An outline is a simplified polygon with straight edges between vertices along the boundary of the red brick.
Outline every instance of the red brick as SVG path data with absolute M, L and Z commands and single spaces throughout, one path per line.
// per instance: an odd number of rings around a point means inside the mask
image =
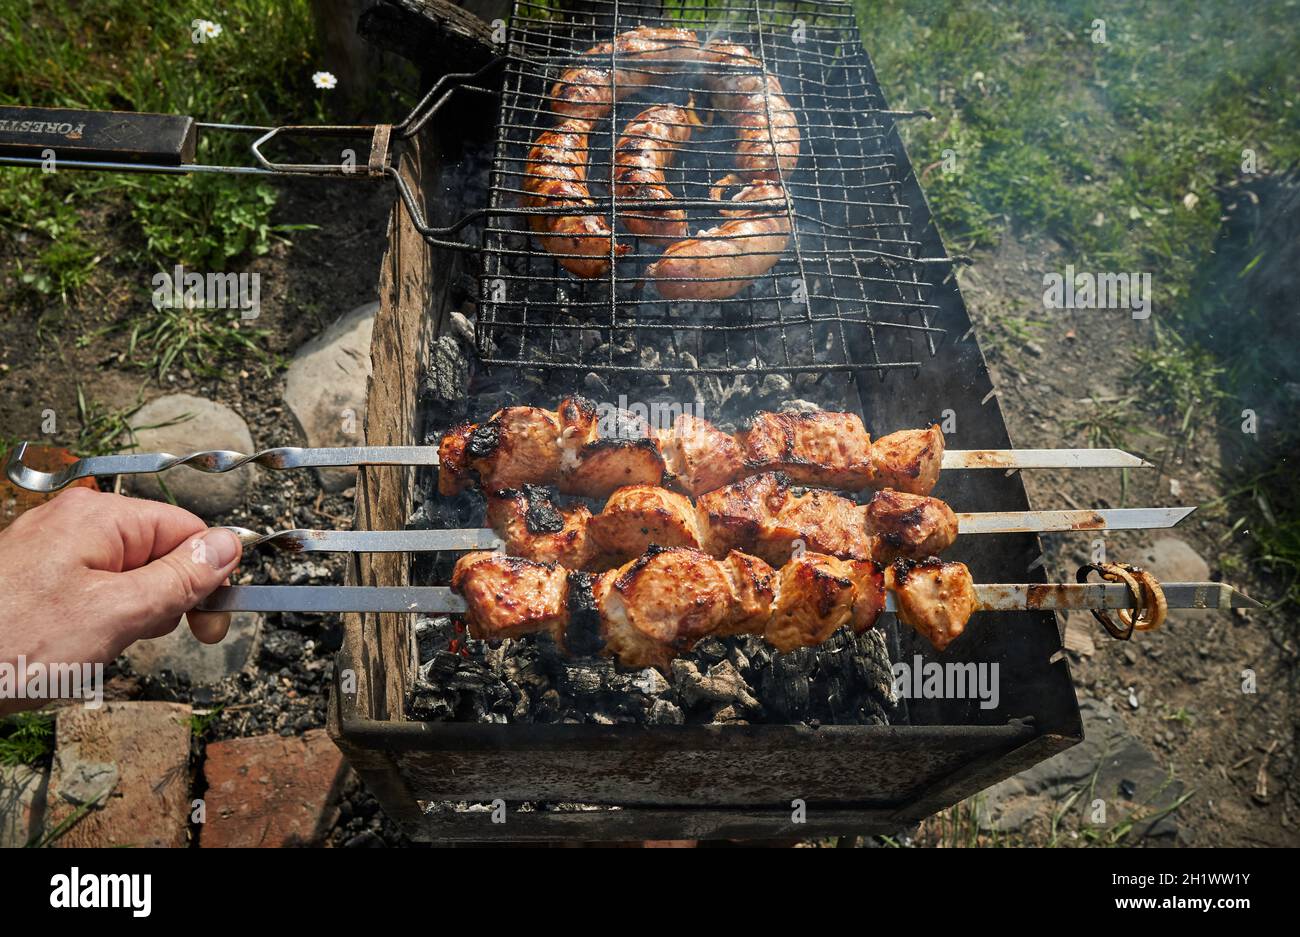
M 55 497 L 57 493 L 40 493 L 28 491 L 13 484 L 0 474 L 0 530 L 4 529 L 24 512 Z M 24 464 L 41 471 L 55 471 L 76 461 L 77 457 L 66 449 L 47 446 L 29 445 L 24 456 Z M 71 487 L 97 487 L 94 478 L 84 478 L 71 483 Z M 0 455 L 0 465 L 8 459 L 8 451 Z
M 160 702 L 111 702 L 96 711 L 73 705 L 61 708 L 57 714 L 55 755 L 50 779 L 45 829 L 48 834 L 79 811 L 79 804 L 89 799 L 96 803 L 52 843 L 60 847 L 148 846 L 155 847 L 182 847 L 187 845 L 191 805 L 190 746 L 190 706 Z M 99 795 L 111 785 L 107 798 Z
M 318 845 L 337 819 L 336 801 L 349 772 L 340 751 L 323 730 L 313 730 L 298 738 L 267 735 L 208 744 L 203 771 L 208 785 L 205 796 L 206 820 L 200 832 L 200 847 L 273 847 Z

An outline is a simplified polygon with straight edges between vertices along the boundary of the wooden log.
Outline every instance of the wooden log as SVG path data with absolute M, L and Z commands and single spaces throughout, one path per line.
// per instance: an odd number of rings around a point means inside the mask
M 426 77 L 442 73 L 475 71 L 503 51 L 493 41 L 493 28 L 484 19 L 446 0 L 380 0 L 361 14 L 357 28 L 361 36 L 374 45 L 407 59 L 419 67 Z M 490 12 L 490 5 L 483 10 Z

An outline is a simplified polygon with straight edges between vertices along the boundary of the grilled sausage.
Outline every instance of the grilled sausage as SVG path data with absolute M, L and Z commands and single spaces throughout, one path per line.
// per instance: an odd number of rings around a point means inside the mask
M 677 241 L 667 247 L 661 257 L 645 270 L 646 279 L 654 282 L 659 294 L 669 300 L 718 300 L 730 298 L 745 289 L 753 280 L 766 274 L 779 260 L 789 242 L 791 230 L 789 213 L 784 205 L 756 207 L 750 210 L 724 209 L 722 214 L 733 218 L 690 238 Z M 784 189 L 775 183 L 764 182 L 743 186 L 730 203 L 776 200 L 785 201 Z M 719 200 L 721 191 L 733 184 L 736 178 L 728 175 L 714 187 L 712 197 Z
M 642 111 L 628 123 L 616 145 L 614 171 L 615 195 L 622 199 L 673 201 L 673 193 L 665 184 L 664 170 L 673 163 L 679 148 L 690 139 L 693 127 L 703 126 L 695 112 L 693 98 L 685 106 L 657 105 Z M 638 208 L 622 214 L 626 228 L 637 236 L 653 240 L 675 240 L 685 238 L 688 232 L 685 210 L 677 209 L 656 209 Z
M 525 207 L 558 209 L 589 208 L 596 206 L 586 183 L 587 178 L 589 121 L 570 118 L 540 135 L 529 153 L 523 182 Z M 589 279 L 605 276 L 610 268 L 610 255 L 613 232 L 607 219 L 602 215 L 589 213 L 559 215 L 530 215 L 530 226 L 544 250 L 556 256 L 563 267 L 576 276 Z M 613 249 L 616 256 L 626 253 L 629 247 L 615 244 Z
M 724 66 L 706 80 L 713 107 L 736 130 L 736 170 L 751 181 L 780 179 L 794 170 L 799 159 L 801 139 L 795 114 L 777 78 L 761 70 L 761 63 L 746 47 L 716 38 L 707 43 L 701 55 L 703 60 L 715 65 L 747 67 L 758 71 L 732 71 Z
M 616 101 L 627 97 L 668 72 L 647 66 L 657 63 L 698 61 L 700 56 L 699 39 L 692 30 L 678 28 L 641 26 L 620 34 L 611 41 L 594 46 L 582 55 L 594 59 L 613 57 L 622 67 L 615 68 L 607 65 L 578 65 L 564 71 L 550 92 L 551 109 L 560 117 L 596 121 L 608 115 Z

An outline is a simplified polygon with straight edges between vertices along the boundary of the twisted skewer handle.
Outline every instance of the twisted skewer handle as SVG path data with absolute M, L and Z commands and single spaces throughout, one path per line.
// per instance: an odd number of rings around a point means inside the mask
M 157 473 L 182 465 L 207 473 L 227 473 L 250 463 L 275 470 L 373 465 L 438 465 L 437 447 L 409 446 L 382 447 L 374 446 L 323 448 L 276 447 L 249 454 L 228 450 L 207 450 L 180 456 L 162 452 L 86 457 L 54 472 L 41 471 L 26 465 L 23 460 L 28 445 L 25 441 L 14 449 L 6 465 L 6 474 L 13 483 L 28 490 L 43 492 L 56 491 L 81 478 L 108 475 Z

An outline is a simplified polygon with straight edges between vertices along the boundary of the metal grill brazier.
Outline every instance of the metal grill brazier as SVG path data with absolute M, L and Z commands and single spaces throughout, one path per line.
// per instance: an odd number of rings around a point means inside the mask
M 753 386 L 774 374 L 862 416 L 875 436 L 949 416 L 954 447 L 1007 448 L 1010 441 L 948 257 L 897 131 L 904 114 L 889 110 L 847 4 L 736 1 L 702 14 L 670 4 L 600 0 L 543 9 L 520 1 L 510 22 L 496 126 L 476 134 L 471 111 L 452 132 L 448 113 L 422 134 L 401 165 L 417 215 L 395 206 L 380 283 L 382 306 L 375 325 L 366 439 L 373 445 L 414 444 L 435 435 L 451 415 L 428 397 L 432 351 L 452 330 L 452 312 L 474 312 L 476 357 L 463 409 L 473 420 L 503 386 L 519 401 L 552 407 L 562 395 L 596 386 L 630 397 L 690 375 Z M 900 724 L 614 726 L 417 722 L 405 716 L 417 656 L 409 615 L 348 614 L 330 717 L 331 732 L 389 814 L 419 839 L 607 839 L 806 836 L 894 831 L 1058 752 L 1082 738 L 1078 708 L 1052 613 L 982 613 L 942 660 L 999 665 L 1001 697 L 990 710 L 969 699 L 908 700 Z M 682 25 L 745 44 L 780 78 L 803 132 L 803 156 L 785 182 L 793 234 L 790 248 L 771 272 L 732 300 L 694 303 L 662 300 L 639 280 L 656 251 L 619 232 L 632 249 L 603 279 L 579 282 L 538 249 L 526 229 L 530 211 L 520 207 L 521 177 L 530 142 L 548 123 L 546 94 L 553 81 L 586 48 L 640 25 Z M 430 480 L 411 467 L 368 467 L 358 475 L 357 529 L 401 529 L 423 506 Z M 733 135 L 722 118 L 688 146 L 667 181 L 683 198 L 694 232 L 718 220 L 706 187 L 731 169 Z M 976 551 L 959 539 L 952 552 L 980 582 L 1044 582 L 1035 535 L 986 537 Z M 1020 477 L 989 471 L 946 473 L 935 493 L 961 510 L 1006 511 L 1029 508 Z M 622 101 L 591 135 L 591 193 L 611 218 L 645 207 L 611 200 L 608 183 L 618 129 L 654 96 Z M 350 580 L 362 585 L 405 585 L 426 574 L 399 555 L 355 557 Z M 937 659 L 930 647 L 885 617 L 892 660 Z M 478 251 L 447 251 L 423 238 L 420 229 L 459 230 Z M 751 395 L 729 395 L 724 419 L 740 419 Z M 506 803 L 506 823 L 493 823 L 493 812 L 449 805 Z M 806 804 L 806 823 L 791 822 L 795 800 Z M 683 88 L 667 80 L 661 94 L 679 101 Z

